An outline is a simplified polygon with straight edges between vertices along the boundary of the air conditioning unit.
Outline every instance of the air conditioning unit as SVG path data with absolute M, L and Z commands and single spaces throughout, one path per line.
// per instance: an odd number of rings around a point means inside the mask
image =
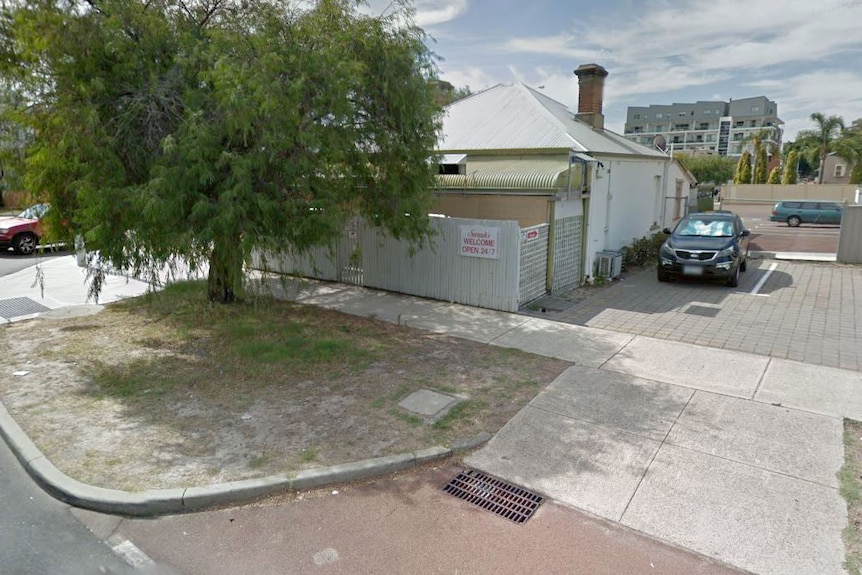
M 597 261 L 597 276 L 606 279 L 615 279 L 620 276 L 622 267 L 622 254 L 614 251 L 602 251 L 596 253 Z

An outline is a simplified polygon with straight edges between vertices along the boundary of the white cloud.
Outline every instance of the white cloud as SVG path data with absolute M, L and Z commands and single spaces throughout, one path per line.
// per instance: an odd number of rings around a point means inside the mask
M 445 80 L 451 83 L 456 87 L 469 87 L 471 91 L 476 92 L 492 86 L 502 82 L 488 74 L 482 69 L 478 67 L 469 67 L 464 69 L 441 70 L 440 77 Z
M 416 25 L 424 28 L 445 23 L 455 19 L 467 11 L 468 7 L 468 0 L 417 0 L 407 5 L 413 6 L 414 14 L 413 20 Z M 401 0 L 371 0 L 365 5 L 360 5 L 359 9 L 364 13 L 375 16 L 388 15 L 400 9 Z
M 809 129 L 813 126 L 809 117 L 812 112 L 841 116 L 848 125 L 854 120 L 862 117 L 862 73 L 836 69 L 828 69 L 786 77 L 783 82 L 765 81 L 753 82 L 747 85 L 757 88 L 770 89 L 771 97 L 779 104 L 779 115 L 785 122 L 785 140 L 793 140 L 799 130 Z M 823 86 L 829 86 L 826 91 Z
M 455 0 L 443 1 L 425 0 L 416 3 L 416 10 L 415 21 L 417 25 L 424 28 L 444 23 L 455 19 L 467 11 L 468 7 L 467 0 Z
M 806 0 L 786 0 L 780 3 L 769 0 L 715 0 L 709 3 L 687 0 L 682 2 L 654 2 L 642 5 L 643 12 L 578 21 L 570 31 L 550 36 L 513 38 L 501 45 L 501 49 L 513 52 L 545 54 L 571 59 L 578 62 L 597 61 L 620 75 L 638 74 L 643 68 L 670 70 L 676 81 L 670 86 L 685 87 L 691 81 L 703 83 L 698 77 L 712 71 L 725 72 L 740 69 L 761 69 L 767 66 L 803 61 L 816 61 L 826 56 L 860 47 L 859 23 L 862 19 L 862 2 L 835 0 L 817 3 Z M 648 85 L 641 73 L 638 84 Z

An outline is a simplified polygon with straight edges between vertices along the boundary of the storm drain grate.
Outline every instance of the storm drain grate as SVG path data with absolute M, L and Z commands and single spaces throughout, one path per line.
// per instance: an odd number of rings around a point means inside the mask
M 0 317 L 11 318 L 47 311 L 50 309 L 27 297 L 9 298 L 0 301 Z
M 448 493 L 495 513 L 518 524 L 523 523 L 529 519 L 543 502 L 544 498 L 526 490 L 494 478 L 475 470 L 467 470 L 461 472 L 443 488 L 444 492 Z

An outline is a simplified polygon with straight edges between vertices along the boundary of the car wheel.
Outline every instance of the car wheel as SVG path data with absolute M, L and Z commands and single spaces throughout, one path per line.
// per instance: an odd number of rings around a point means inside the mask
M 660 268 L 659 268 L 657 272 L 657 278 L 659 282 L 665 282 L 669 281 L 669 274 L 665 271 Z
M 727 287 L 737 287 L 739 284 L 739 279 L 741 264 L 735 268 L 735 269 L 732 275 L 728 278 L 727 283 Z
M 801 219 L 797 216 L 794 215 L 787 218 L 787 222 L 788 226 L 793 227 L 798 227 L 801 223 Z
M 24 233 L 15 237 L 12 244 L 13 249 L 17 254 L 24 255 L 31 255 L 35 250 L 38 243 L 37 237 L 31 233 Z

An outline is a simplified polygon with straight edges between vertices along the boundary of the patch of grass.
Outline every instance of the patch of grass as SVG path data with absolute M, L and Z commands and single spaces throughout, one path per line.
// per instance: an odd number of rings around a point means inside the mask
M 390 410 L 390 414 L 413 427 L 417 427 L 423 424 L 423 419 L 415 415 L 405 412 L 398 408 L 393 408 Z
M 105 395 L 122 398 L 130 398 L 149 388 L 151 381 L 148 371 L 138 361 L 122 366 L 107 366 L 100 364 L 95 365 L 90 371 L 90 375 L 93 382 Z
M 270 461 L 270 457 L 265 453 L 260 454 L 252 457 L 248 460 L 248 467 L 252 469 L 259 469 L 263 467 Z
M 844 423 L 845 462 L 838 474 L 841 495 L 845 498 L 848 508 L 848 525 L 843 532 L 846 551 L 844 567 L 850 575 L 862 575 L 862 518 L 862 423 L 845 418 Z
M 440 430 L 449 430 L 459 422 L 472 417 L 487 407 L 487 403 L 479 400 L 464 400 L 453 407 L 445 416 L 434 423 L 434 427 Z
M 300 460 L 304 463 L 310 463 L 316 460 L 318 456 L 316 449 L 312 446 L 302 449 L 300 456 Z

